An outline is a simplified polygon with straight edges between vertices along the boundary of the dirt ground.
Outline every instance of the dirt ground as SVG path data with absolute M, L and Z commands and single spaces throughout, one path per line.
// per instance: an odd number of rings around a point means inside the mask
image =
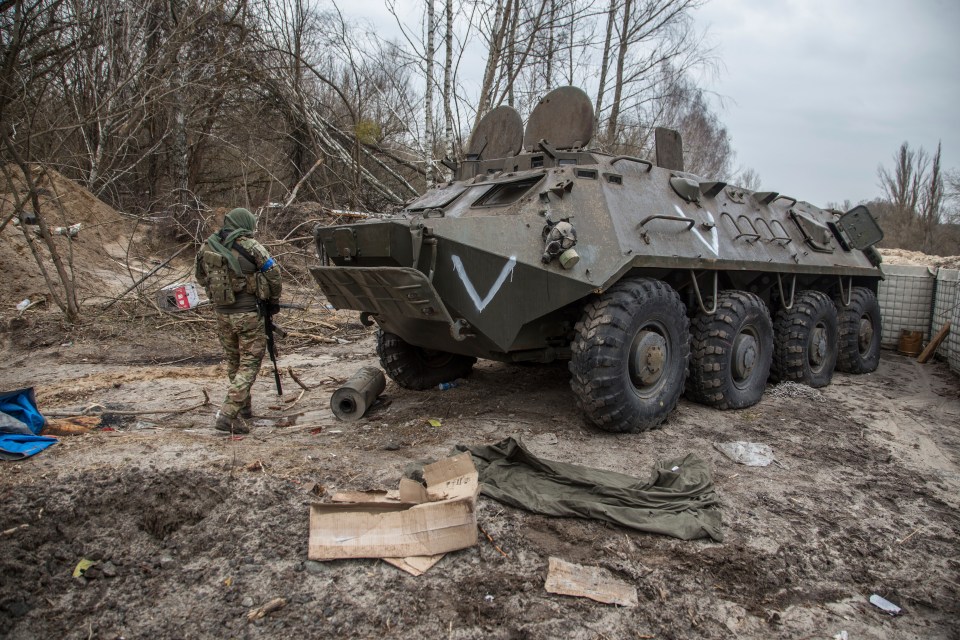
M 746 410 L 721 412 L 683 401 L 663 428 L 637 435 L 612 435 L 595 430 L 577 412 L 564 366 L 521 367 L 481 361 L 465 384 L 447 391 L 410 392 L 388 383 L 383 403 L 358 423 L 338 423 L 327 406 L 332 389 L 363 365 L 376 365 L 373 336 L 349 312 L 330 312 L 316 299 L 307 313 L 286 312 L 280 323 L 305 327 L 337 344 L 288 341 L 282 347 L 281 363 L 314 389 L 305 392 L 285 374 L 286 401 L 280 410 L 266 364 L 255 386 L 255 429 L 240 440 L 212 430 L 214 405 L 179 414 L 123 415 L 123 411 L 171 411 L 200 403 L 205 389 L 216 405 L 225 391 L 225 374 L 206 310 L 173 316 L 140 314 L 120 306 L 75 328 L 61 324 L 51 312 L 31 310 L 1 334 L 0 389 L 35 386 L 40 409 L 50 413 L 100 404 L 107 410 L 99 430 L 69 437 L 28 461 L 0 463 L 0 636 L 15 638 L 357 637 L 428 638 L 958 638 L 960 632 L 960 380 L 940 363 L 924 365 L 885 351 L 878 372 L 862 376 L 836 374 L 831 387 L 794 396 L 770 388 L 761 404 Z M 326 492 L 392 487 L 418 463 L 447 455 L 454 445 L 493 443 L 517 435 L 539 456 L 647 477 L 655 460 L 693 452 L 711 463 L 724 518 L 725 541 L 681 541 L 595 522 L 535 515 L 480 497 L 477 518 L 506 556 L 481 536 L 478 546 L 450 554 L 418 579 L 377 560 L 307 561 L 309 487 L 318 482 Z M 639 589 L 640 607 L 627 609 L 546 593 L 543 588 L 549 556 L 608 569 Z M 736 466 L 711 444 L 736 440 L 766 443 L 774 448 L 778 463 L 762 468 Z M 248 623 L 247 612 L 279 596 L 287 605 L 263 619 Z M 904 608 L 893 618 L 866 601 L 876 593 Z M 72 578 L 74 567 L 83 558 L 98 562 L 83 578 Z
M 339 423 L 328 409 L 331 391 L 363 365 L 376 365 L 373 334 L 352 313 L 329 311 L 304 271 L 316 259 L 302 230 L 328 216 L 312 210 L 271 213 L 266 242 L 285 269 L 285 300 L 310 305 L 305 312 L 283 311 L 281 324 L 297 332 L 280 346 L 285 398 L 277 400 L 267 364 L 255 386 L 253 433 L 234 440 L 212 429 L 213 414 L 227 387 L 209 307 L 172 315 L 155 308 L 156 290 L 188 278 L 193 264 L 185 254 L 107 312 L 100 308 L 178 248 L 153 244 L 140 221 L 115 212 L 74 183 L 52 174 L 41 196 L 56 225 L 83 224 L 78 240 L 56 239 L 75 270 L 84 319 L 77 327 L 63 324 L 49 300 L 17 315 L 14 304 L 48 296 L 21 229 L 9 225 L 0 236 L 0 391 L 33 385 L 44 413 L 104 412 L 95 431 L 61 437 L 59 444 L 23 462 L 0 462 L 0 638 L 373 637 L 411 638 L 960 638 L 960 380 L 939 363 L 924 365 L 886 351 L 876 374 L 836 377 L 824 390 L 771 388 L 759 406 L 723 413 L 684 401 L 663 428 L 640 435 L 610 435 L 587 425 L 575 407 L 565 366 L 530 367 L 481 362 L 464 384 L 446 391 L 410 392 L 389 382 L 382 402 L 358 423 Z M 480 497 L 478 521 L 504 554 L 483 536 L 478 546 L 450 554 L 418 579 L 378 560 L 307 561 L 309 504 L 341 490 L 391 488 L 424 462 L 446 456 L 456 444 L 489 444 L 516 435 L 537 455 L 647 477 L 655 461 L 694 453 L 710 463 L 722 505 L 725 540 L 685 542 L 596 522 L 535 515 Z M 640 607 L 625 609 L 547 593 L 543 587 L 549 556 L 607 569 L 638 588 Z M 738 466 L 712 446 L 737 439 L 772 445 L 778 463 L 762 468 Z M 901 606 L 904 614 L 892 618 L 866 601 L 876 593 Z M 252 623 L 247 612 L 281 596 L 286 606 Z M 933 257 L 892 252 L 889 260 L 930 264 Z M 71 577 L 80 559 L 97 562 L 82 578 Z M 0 217 L 14 200 L 0 192 Z M 307 387 L 304 392 L 286 371 L 290 367 Z

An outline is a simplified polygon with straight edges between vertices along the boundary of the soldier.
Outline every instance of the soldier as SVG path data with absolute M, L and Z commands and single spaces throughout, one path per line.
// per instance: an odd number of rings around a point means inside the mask
M 243 419 L 252 418 L 250 389 L 258 373 L 266 348 L 265 322 L 258 310 L 258 301 L 268 301 L 271 314 L 278 308 L 281 291 L 281 278 L 278 265 L 265 248 L 253 238 L 257 218 L 245 208 L 235 208 L 226 215 L 222 229 L 208 238 L 196 256 L 195 273 L 197 282 L 204 287 L 210 300 L 215 304 L 219 338 L 227 358 L 230 386 L 225 399 L 216 417 L 215 429 L 233 433 L 249 433 L 249 428 Z

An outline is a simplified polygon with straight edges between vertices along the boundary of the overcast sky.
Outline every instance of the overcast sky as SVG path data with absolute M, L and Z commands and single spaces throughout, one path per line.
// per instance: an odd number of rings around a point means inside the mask
M 876 172 L 878 164 L 892 165 L 891 157 L 904 140 L 933 152 L 941 139 L 944 168 L 960 167 L 960 0 L 713 0 L 695 15 L 707 30 L 722 64 L 716 76 L 703 82 L 725 99 L 719 115 L 730 131 L 738 165 L 754 168 L 760 175 L 763 187 L 816 203 L 868 200 L 880 194 Z
M 712 0 L 694 14 L 700 28 L 706 30 L 721 66 L 715 74 L 700 80 L 716 96 L 715 105 L 732 138 L 737 167 L 750 167 L 759 173 L 763 189 L 776 191 L 823 206 L 830 202 L 869 200 L 881 194 L 876 174 L 879 163 L 892 164 L 891 158 L 903 140 L 933 152 L 939 139 L 943 142 L 943 168 L 960 169 L 960 20 L 960 0 Z M 340 0 L 341 8 L 352 18 L 371 22 L 382 37 L 398 38 L 395 25 L 381 0 Z M 422 1 L 397 0 L 405 21 L 416 23 L 422 13 Z

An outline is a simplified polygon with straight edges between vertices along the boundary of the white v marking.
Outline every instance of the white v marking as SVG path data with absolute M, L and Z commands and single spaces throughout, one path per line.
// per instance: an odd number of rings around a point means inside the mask
M 700 241 L 719 258 L 719 241 L 718 232 L 716 227 L 714 218 L 711 212 L 706 211 L 707 219 L 712 225 L 710 229 L 711 240 L 708 242 L 696 227 L 691 229 Z M 680 217 L 688 218 L 678 205 L 674 205 L 677 213 Z
M 464 286 L 466 291 L 475 305 L 478 312 L 482 312 L 485 307 L 490 303 L 506 280 L 512 273 L 516 263 L 516 257 L 512 255 L 502 269 L 498 277 L 485 297 L 481 300 L 480 296 L 475 287 L 466 273 L 464 266 L 459 256 L 454 255 L 452 258 L 454 269 L 459 276 Z

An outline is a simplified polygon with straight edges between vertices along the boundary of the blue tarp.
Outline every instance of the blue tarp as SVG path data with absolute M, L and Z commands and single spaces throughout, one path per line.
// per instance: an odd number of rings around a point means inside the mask
M 18 460 L 31 456 L 57 442 L 56 438 L 38 435 L 45 424 L 45 420 L 37 408 L 33 387 L 9 392 L 0 392 L 0 460 Z

